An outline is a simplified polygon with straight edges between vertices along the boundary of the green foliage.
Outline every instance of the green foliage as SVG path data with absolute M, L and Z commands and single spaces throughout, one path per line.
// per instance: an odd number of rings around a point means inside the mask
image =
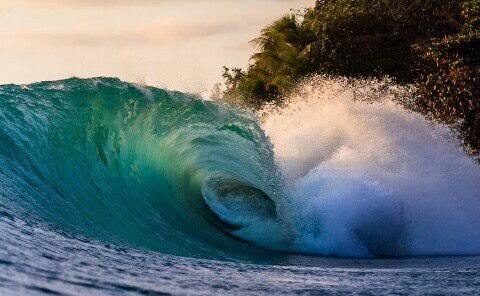
M 281 103 L 283 97 L 287 96 L 297 82 L 305 76 L 313 73 L 361 78 L 390 76 L 400 83 L 414 84 L 419 89 L 415 109 L 433 119 L 456 127 L 468 151 L 479 154 L 480 150 L 479 38 L 479 14 L 480 0 L 317 0 L 315 6 L 307 9 L 301 14 L 291 14 L 284 16 L 262 30 L 260 36 L 252 41 L 258 48 L 252 57 L 250 66 L 246 70 L 224 68 L 225 90 L 222 97 L 228 101 L 256 109 L 267 103 Z
M 235 101 L 234 97 L 240 97 L 242 102 L 251 107 L 258 108 L 264 103 L 276 100 L 291 89 L 297 79 L 311 72 L 312 68 L 309 59 L 309 46 L 315 39 L 313 32 L 302 25 L 298 15 L 291 14 L 283 17 L 261 31 L 260 36 L 251 42 L 259 49 L 251 58 L 252 63 L 246 71 L 235 69 L 224 68 L 224 76 L 226 89 L 225 94 L 227 101 Z
M 260 36 L 252 41 L 257 47 L 257 52 L 252 56 L 250 65 L 247 70 L 233 69 L 232 76 L 224 75 L 226 86 L 225 95 L 231 100 L 235 96 L 246 105 L 257 108 L 268 102 L 278 101 L 291 90 L 297 81 L 306 75 L 314 73 L 355 77 L 378 77 L 389 75 L 401 82 L 413 82 L 417 74 L 415 67 L 418 57 L 412 46 L 432 38 L 441 37 L 458 32 L 461 27 L 461 0 L 318 0 L 314 7 L 307 9 L 301 14 L 291 14 L 284 16 L 262 30 Z M 234 77 L 239 80 L 232 84 L 228 80 Z
M 316 41 L 312 44 L 311 55 L 312 66 L 323 73 L 351 76 L 371 76 L 378 77 L 386 75 L 394 77 L 399 81 L 409 82 L 414 79 L 413 66 L 417 57 L 412 50 L 412 45 L 432 37 L 441 37 L 458 30 L 459 1 L 444 0 L 324 0 L 318 1 L 314 9 L 309 11 L 305 19 L 316 33 Z
M 433 119 L 454 126 L 463 142 L 466 150 L 472 154 L 479 156 L 480 150 L 480 32 L 480 0 L 466 1 L 462 7 L 463 26 L 459 33 L 443 38 L 433 39 L 430 44 L 417 45 L 416 50 L 423 59 L 419 68 L 420 76 L 416 83 L 418 90 L 418 97 L 415 105 L 416 109 Z

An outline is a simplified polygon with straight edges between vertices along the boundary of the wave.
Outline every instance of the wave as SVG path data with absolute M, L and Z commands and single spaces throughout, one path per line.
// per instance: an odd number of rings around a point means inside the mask
M 105 242 L 148 249 L 174 255 L 216 258 L 227 258 L 270 255 L 269 249 L 288 252 L 360 257 L 479 253 L 480 249 L 479 186 L 480 169 L 457 145 L 446 128 L 431 124 L 418 115 L 407 112 L 393 101 L 406 91 L 386 82 L 360 81 L 353 84 L 318 76 L 302 85 L 300 93 L 284 108 L 265 110 L 261 119 L 248 112 L 176 92 L 126 83 L 114 78 L 72 79 L 23 85 L 5 85 L 0 87 L 0 202 L 22 219 L 51 227 L 68 235 L 93 238 Z M 377 98 L 368 102 L 358 96 Z
M 225 192 L 213 198 L 212 192 L 220 193 L 222 184 L 236 185 L 230 193 L 238 194 L 259 192 L 270 211 L 274 195 L 273 157 L 269 144 L 252 115 L 179 93 L 125 83 L 111 78 L 74 79 L 39 83 L 23 86 L 7 85 L 0 88 L 0 200 L 24 219 L 45 224 L 68 234 L 84 236 L 111 243 L 144 248 L 175 255 L 203 257 L 222 257 L 260 251 L 234 238 L 229 233 L 241 232 L 256 222 L 255 214 L 262 215 L 262 210 L 241 219 L 236 216 L 228 217 L 227 211 L 234 211 L 230 200 L 236 198 Z M 238 207 L 246 207 L 250 201 L 246 199 Z

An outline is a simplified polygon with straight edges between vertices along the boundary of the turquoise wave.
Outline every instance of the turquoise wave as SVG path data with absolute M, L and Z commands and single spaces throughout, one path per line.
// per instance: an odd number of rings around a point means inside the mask
M 190 95 L 151 87 L 142 87 L 112 78 L 72 79 L 23 85 L 5 85 L 0 87 L 0 202 L 23 219 L 51 227 L 68 235 L 91 238 L 105 242 L 142 248 L 175 255 L 202 257 L 225 258 L 268 254 L 263 249 L 255 247 L 246 240 L 262 246 L 266 235 L 257 225 L 278 219 L 276 204 L 282 183 L 274 162 L 271 145 L 252 115 L 244 111 L 202 100 Z M 267 244 L 275 244 L 272 239 Z
M 257 117 L 246 111 L 200 99 L 191 95 L 123 82 L 114 78 L 72 79 L 21 85 L 0 85 L 0 216 L 15 217 L 48 234 L 52 230 L 77 240 L 98 242 L 126 249 L 136 248 L 180 256 L 268 263 L 297 259 L 282 252 L 327 256 L 374 257 L 478 254 L 480 249 L 478 165 L 453 142 L 447 129 L 433 125 L 417 114 L 410 113 L 386 98 L 384 102 L 367 104 L 344 97 L 355 89 L 336 80 L 329 82 L 314 81 L 307 98 L 266 115 L 260 125 Z M 377 95 L 378 88 L 366 85 L 362 90 Z M 0 227 L 0 233 L 9 231 Z

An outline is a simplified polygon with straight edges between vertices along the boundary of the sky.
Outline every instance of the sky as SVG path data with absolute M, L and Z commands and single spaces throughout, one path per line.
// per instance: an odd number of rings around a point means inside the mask
M 301 9 L 313 4 L 313 0 L 116 0 L 0 0 L 0 84 L 11 83 L 26 83 L 67 78 L 74 76 L 80 77 L 113 76 L 128 81 L 202 94 L 209 91 L 213 84 L 221 80 L 222 66 L 245 66 L 254 48 L 248 42 L 257 36 L 261 28 L 292 9 Z

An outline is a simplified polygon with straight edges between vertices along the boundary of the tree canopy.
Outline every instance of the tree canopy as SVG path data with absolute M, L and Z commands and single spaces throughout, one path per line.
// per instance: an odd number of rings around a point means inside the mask
M 246 69 L 224 67 L 224 89 L 221 98 L 226 101 L 256 109 L 260 108 L 266 103 L 279 103 L 292 91 L 299 80 L 310 74 L 322 74 L 364 78 L 389 76 L 399 83 L 413 84 L 419 89 L 415 109 L 432 119 L 454 126 L 470 151 L 480 152 L 480 101 L 479 86 L 480 0 L 317 0 L 314 6 L 306 9 L 300 13 L 291 12 L 275 21 L 261 31 L 259 36 L 251 42 L 257 47 Z

